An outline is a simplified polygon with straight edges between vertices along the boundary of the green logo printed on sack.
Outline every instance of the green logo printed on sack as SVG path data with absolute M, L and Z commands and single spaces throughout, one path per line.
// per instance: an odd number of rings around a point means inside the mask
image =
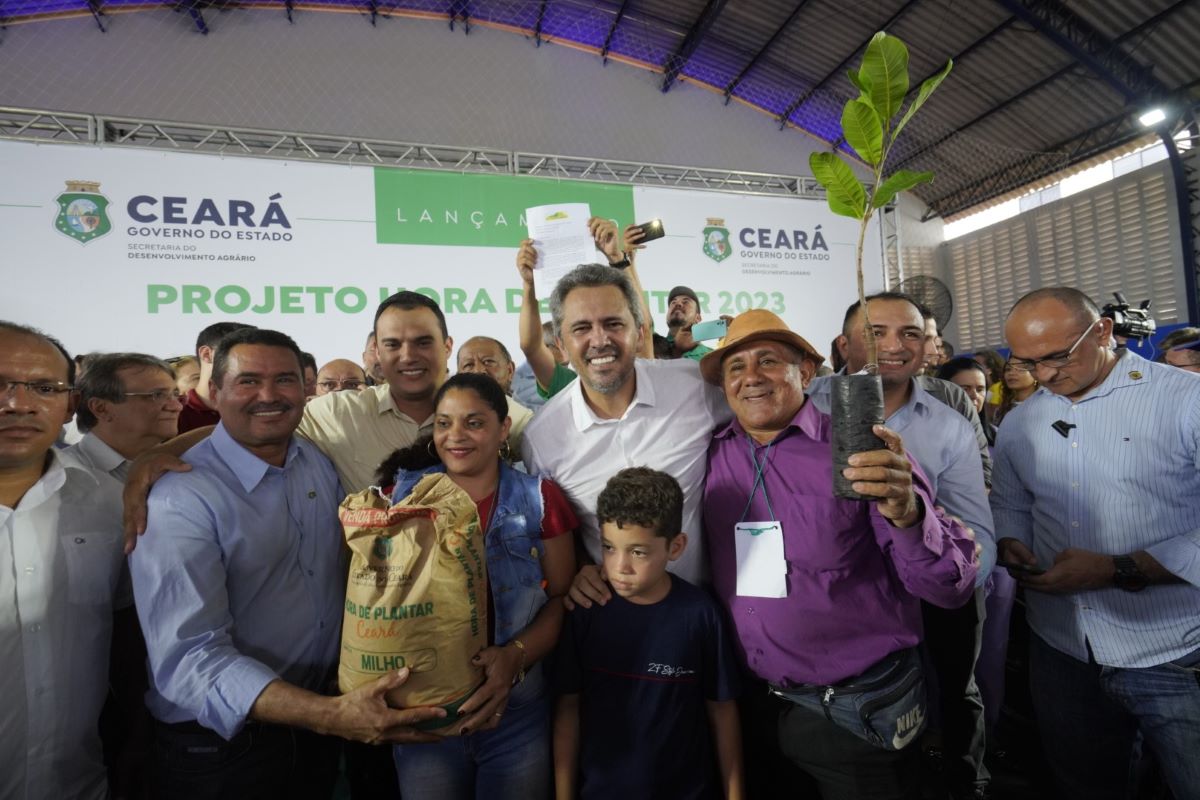
M 386 560 L 390 557 L 392 550 L 392 543 L 390 537 L 378 536 L 375 540 L 372 549 L 373 556 L 380 560 Z
M 379 244 L 417 244 L 504 247 L 516 248 L 527 235 L 524 212 L 527 208 L 558 203 L 587 203 L 593 215 L 614 219 L 621 228 L 634 222 L 633 194 L 630 186 L 506 175 L 482 175 L 408 171 L 384 168 L 375 168 L 376 237 Z

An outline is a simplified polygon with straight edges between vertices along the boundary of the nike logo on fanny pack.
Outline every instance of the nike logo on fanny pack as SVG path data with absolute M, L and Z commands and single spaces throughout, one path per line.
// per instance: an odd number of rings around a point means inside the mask
M 897 731 L 892 738 L 892 745 L 895 750 L 901 750 L 910 743 L 921 730 L 925 719 L 924 710 L 919 706 L 897 720 Z M 902 732 L 903 728 L 908 728 L 907 732 Z

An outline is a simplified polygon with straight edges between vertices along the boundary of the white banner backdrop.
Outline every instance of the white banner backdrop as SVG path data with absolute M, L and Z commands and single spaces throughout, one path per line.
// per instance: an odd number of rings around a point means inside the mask
M 322 363 L 337 356 L 358 360 L 379 299 L 401 288 L 425 292 L 441 303 L 456 342 L 482 334 L 501 339 L 521 362 L 516 335 L 520 295 L 514 257 L 524 230 L 521 209 L 541 202 L 590 201 L 593 211 L 627 224 L 661 216 L 667 235 L 641 254 L 638 265 L 660 333 L 665 329 L 666 293 L 677 284 L 690 285 L 703 299 L 705 319 L 758 307 L 772 309 L 825 353 L 855 292 L 853 262 L 858 222 L 832 215 L 821 201 L 556 181 L 539 178 L 406 171 L 90 146 L 0 142 L 0 277 L 0 318 L 40 327 L 75 352 L 135 350 L 166 357 L 192 352 L 197 331 L 216 321 L 231 319 L 286 331 Z M 866 237 L 868 289 L 882 287 L 879 231 L 874 224 Z

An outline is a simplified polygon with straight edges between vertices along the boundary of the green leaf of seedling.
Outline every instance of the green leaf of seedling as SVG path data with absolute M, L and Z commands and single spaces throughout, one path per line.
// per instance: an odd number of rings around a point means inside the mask
M 906 170 L 899 170 L 881 183 L 876 189 L 872 199 L 872 208 L 881 208 L 889 202 L 898 192 L 908 190 L 918 185 L 932 181 L 934 176 L 931 171 L 917 172 Z
M 873 107 L 862 99 L 847 102 L 842 112 L 841 123 L 846 141 L 865 162 L 873 167 L 878 166 L 883 156 L 883 129 L 878 115 Z
M 871 102 L 885 127 L 899 111 L 909 86 L 908 69 L 909 54 L 907 48 L 901 40 L 880 31 L 872 38 L 865 51 L 860 72 L 860 81 L 867 87 Z
M 865 82 L 859 72 L 852 70 L 848 70 L 847 74 L 851 82 L 860 92 L 860 99 L 870 103 L 869 83 Z
M 900 132 L 917 111 L 927 100 L 949 74 L 953 66 L 953 61 L 949 60 L 943 70 L 923 82 L 916 97 L 909 106 L 904 115 L 891 134 L 891 140 L 895 141 Z
M 848 164 L 837 155 L 829 152 L 815 152 L 810 154 L 810 168 L 814 177 L 826 190 L 828 206 L 833 213 L 861 220 L 867 211 L 865 191 Z

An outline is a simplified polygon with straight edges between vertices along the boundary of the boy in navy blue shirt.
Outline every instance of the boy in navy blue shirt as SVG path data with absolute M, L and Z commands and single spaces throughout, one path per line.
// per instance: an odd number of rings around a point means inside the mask
M 642 467 L 620 470 L 598 497 L 597 512 L 602 538 L 603 572 L 614 594 L 607 604 L 576 608 L 567 618 L 558 649 L 557 682 L 560 695 L 554 723 L 555 790 L 558 800 L 605 798 L 702 800 L 744 797 L 740 732 L 735 699 L 738 693 L 738 668 L 719 605 L 704 591 L 667 572 L 667 564 L 682 555 L 688 538 L 681 530 L 683 495 L 674 477 Z

